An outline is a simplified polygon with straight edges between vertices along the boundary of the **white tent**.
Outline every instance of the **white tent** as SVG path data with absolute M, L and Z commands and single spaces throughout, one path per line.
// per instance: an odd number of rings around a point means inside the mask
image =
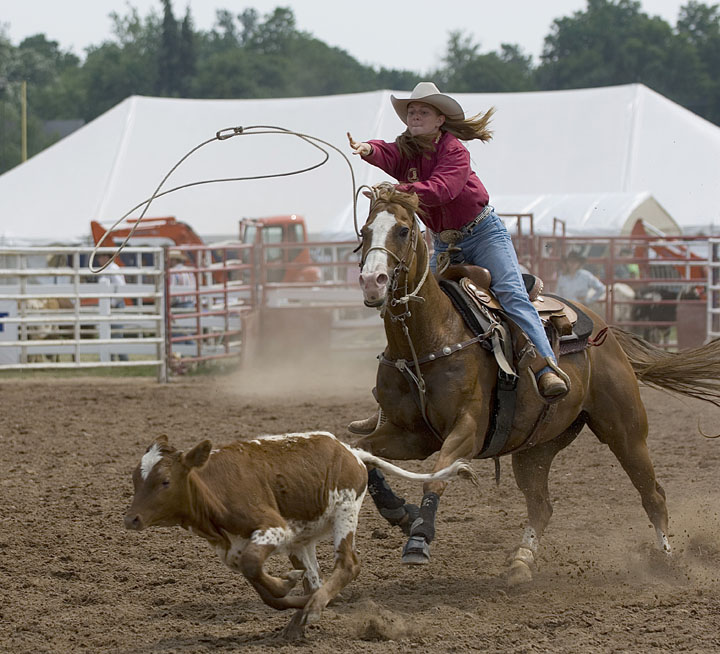
M 474 165 L 499 212 L 519 211 L 508 198 L 524 195 L 523 207 L 539 206 L 545 196 L 595 196 L 631 207 L 642 193 L 651 195 L 679 225 L 717 224 L 720 214 L 720 129 L 642 85 L 555 92 L 455 95 L 469 114 L 495 106 L 494 138 L 489 144 L 469 143 Z M 404 128 L 390 105 L 390 91 L 309 98 L 247 100 L 197 100 L 131 97 L 61 141 L 0 177 L 0 240 L 72 241 L 88 236 L 91 218 L 110 224 L 151 195 L 168 171 L 193 147 L 213 137 L 218 130 L 234 126 L 275 125 L 327 140 L 350 156 L 345 134 L 349 130 L 356 139 L 383 138 L 390 141 Z M 235 236 L 240 217 L 297 213 L 306 217 L 311 233 L 353 234 L 352 189 L 348 165 L 332 150 L 328 164 L 302 175 L 263 180 L 194 186 L 155 200 L 147 216 L 174 216 L 190 224 L 200 235 Z M 206 145 L 185 161 L 162 188 L 203 180 L 288 172 L 322 161 L 322 153 L 294 136 L 259 135 L 237 137 Z M 374 183 L 388 178 L 378 170 L 351 156 L 358 184 Z M 588 208 L 566 218 L 569 232 L 583 228 Z M 624 222 L 621 216 L 612 219 L 619 226 Z
M 502 208 L 500 215 L 509 214 L 505 221 L 509 228 L 514 229 L 518 218 L 512 215 L 532 215 L 533 228 L 536 233 L 551 234 L 554 229 L 562 230 L 562 225 L 554 223 L 556 219 L 570 227 L 572 233 L 581 233 L 597 235 L 628 235 L 639 219 L 648 223 L 667 235 L 673 236 L 682 234 L 681 228 L 661 205 L 647 191 L 636 193 L 592 193 L 495 196 L 494 201 L 497 206 Z M 520 227 L 527 233 L 529 227 L 527 222 Z

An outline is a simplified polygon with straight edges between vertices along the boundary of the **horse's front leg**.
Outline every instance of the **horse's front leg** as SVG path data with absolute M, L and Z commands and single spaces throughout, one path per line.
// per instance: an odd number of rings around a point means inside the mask
M 372 434 L 364 437 L 355 442 L 354 446 L 384 458 L 400 460 L 425 459 L 436 451 L 437 447 L 431 441 L 435 436 L 412 433 L 400 428 L 388 420 Z M 378 511 L 391 525 L 400 527 L 406 536 L 410 536 L 410 527 L 419 515 L 419 506 L 407 502 L 393 491 L 382 472 L 375 468 L 370 468 L 368 474 L 368 490 Z
M 424 483 L 423 490 L 424 494 L 419 508 L 419 515 L 410 526 L 409 538 L 403 550 L 402 562 L 406 564 L 419 565 L 428 563 L 430 558 L 430 544 L 435 536 L 435 520 L 440 498 L 444 492 L 448 482 L 433 481 Z M 441 447 L 433 472 L 443 469 L 459 459 L 472 460 L 479 451 L 482 443 L 478 441 L 478 423 L 466 406 L 460 412 L 460 417 Z
M 419 506 L 409 503 L 394 492 L 380 470 L 376 468 L 369 468 L 368 473 L 368 490 L 379 513 L 385 518 L 390 525 L 400 527 L 406 536 L 410 536 L 410 527 L 419 516 Z

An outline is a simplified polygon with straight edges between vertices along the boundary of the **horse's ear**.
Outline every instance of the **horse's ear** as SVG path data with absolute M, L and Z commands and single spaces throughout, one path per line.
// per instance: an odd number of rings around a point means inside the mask
M 362 193 L 364 196 L 370 199 L 372 199 L 372 193 L 368 190 L 364 190 Z

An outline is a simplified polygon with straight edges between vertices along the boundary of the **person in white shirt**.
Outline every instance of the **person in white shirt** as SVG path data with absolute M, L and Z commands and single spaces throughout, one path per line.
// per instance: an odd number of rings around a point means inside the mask
M 121 268 L 115 261 L 111 261 L 98 276 L 98 282 L 110 287 L 109 290 L 114 293 L 121 293 L 126 283 L 125 276 L 120 272 Z M 123 338 L 123 333 L 124 325 L 120 324 L 111 324 L 111 338 Z M 104 266 L 111 259 L 110 254 L 104 253 L 97 253 L 95 266 L 100 267 Z M 110 299 L 111 309 L 125 308 L 125 299 L 121 297 L 115 297 Z M 127 361 L 129 359 L 127 354 L 111 354 L 111 360 Z
M 558 275 L 556 294 L 569 300 L 574 300 L 584 304 L 588 304 L 603 297 L 606 291 L 605 284 L 588 270 L 582 267 L 586 260 L 578 251 L 571 251 L 564 260 L 564 270 Z
M 171 302 L 171 307 L 194 307 L 196 304 L 194 295 L 175 295 L 184 290 L 193 292 L 196 288 L 196 282 L 194 274 L 186 268 L 186 258 L 182 251 L 177 249 L 173 249 L 168 252 L 170 282 Z
M 125 276 L 120 272 L 121 268 L 115 261 L 111 261 L 99 276 L 99 283 L 113 287 L 113 292 L 117 293 L 122 291 L 122 287 L 126 285 Z M 106 253 L 98 253 L 96 257 L 96 267 L 103 267 L 110 259 L 110 255 Z M 124 307 L 125 303 L 124 298 L 111 298 L 111 306 L 114 308 Z

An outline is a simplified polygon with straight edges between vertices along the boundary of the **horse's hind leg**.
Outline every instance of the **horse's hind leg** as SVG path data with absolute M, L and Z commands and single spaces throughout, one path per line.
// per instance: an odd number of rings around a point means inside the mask
M 590 416 L 588 425 L 602 443 L 606 443 L 620 463 L 640 495 L 643 507 L 656 530 L 659 549 L 669 554 L 671 549 L 667 535 L 668 531 L 668 514 L 664 490 L 657 481 L 647 446 L 647 417 L 638 396 L 635 411 L 619 409 L 611 415 L 607 411 L 602 413 L 600 418 Z
M 523 583 L 530 582 L 540 539 L 550 520 L 553 510 L 549 494 L 548 479 L 550 467 L 556 454 L 573 441 L 583 427 L 585 420 L 584 416 L 580 416 L 567 430 L 551 441 L 546 442 L 524 451 L 512 455 L 512 465 L 517 486 L 525 496 L 528 518 L 521 543 L 509 557 L 510 565 L 507 578 L 508 585 L 513 586 Z

